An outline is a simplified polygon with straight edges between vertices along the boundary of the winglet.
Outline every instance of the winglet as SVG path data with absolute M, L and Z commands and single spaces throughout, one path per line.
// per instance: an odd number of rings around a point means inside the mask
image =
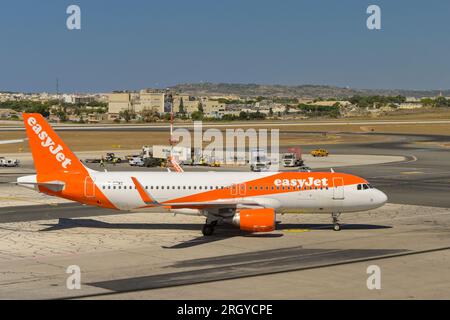
M 160 204 L 150 196 L 150 195 L 139 182 L 135 177 L 131 177 L 132 180 L 135 185 L 137 190 L 138 190 L 140 196 L 144 203 L 148 206 L 159 206 Z

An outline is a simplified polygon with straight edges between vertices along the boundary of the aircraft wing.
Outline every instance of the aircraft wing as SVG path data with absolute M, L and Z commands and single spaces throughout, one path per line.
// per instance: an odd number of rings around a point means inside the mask
M 257 201 L 240 199 L 241 198 L 235 198 L 231 199 L 219 199 L 211 201 L 197 202 L 190 202 L 168 203 L 163 203 L 164 206 L 168 206 L 175 209 L 178 208 L 209 208 L 232 207 L 262 207 L 263 205 Z
M 135 177 L 131 177 L 131 178 L 137 189 L 145 205 L 140 208 L 161 207 L 169 207 L 173 209 L 182 208 L 209 209 L 207 208 L 225 208 L 229 207 L 234 208 L 238 207 L 243 208 L 270 208 L 277 209 L 281 205 L 279 201 L 271 198 L 258 197 L 250 198 L 249 197 L 243 198 L 239 198 L 217 199 L 209 201 L 189 202 L 158 202 L 150 195 Z

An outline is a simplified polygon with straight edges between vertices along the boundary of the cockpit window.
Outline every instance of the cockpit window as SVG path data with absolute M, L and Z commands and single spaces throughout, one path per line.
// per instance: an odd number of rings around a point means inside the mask
M 357 190 L 362 190 L 373 189 L 373 186 L 369 184 L 358 184 L 357 186 Z

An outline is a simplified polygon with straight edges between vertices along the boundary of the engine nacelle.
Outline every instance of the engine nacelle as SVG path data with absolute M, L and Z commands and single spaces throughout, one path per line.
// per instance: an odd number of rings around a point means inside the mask
M 275 230 L 275 221 L 276 217 L 274 209 L 244 209 L 240 210 L 233 216 L 232 223 L 237 226 L 242 230 L 252 232 L 269 232 Z

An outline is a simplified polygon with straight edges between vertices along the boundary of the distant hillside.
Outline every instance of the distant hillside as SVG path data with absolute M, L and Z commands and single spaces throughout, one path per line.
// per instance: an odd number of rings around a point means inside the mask
M 244 84 L 208 83 L 188 83 L 181 84 L 171 87 L 171 89 L 194 95 L 236 95 L 244 97 L 255 97 L 259 96 L 270 97 L 279 97 L 322 98 L 343 98 L 358 95 L 376 95 L 393 96 L 402 95 L 408 97 L 414 97 L 418 98 L 425 97 L 434 97 L 439 95 L 441 91 L 437 90 L 398 90 L 394 89 L 390 90 L 356 89 L 319 85 L 302 85 L 296 86 L 274 85 Z M 441 93 L 445 96 L 450 96 L 450 90 L 446 90 Z

